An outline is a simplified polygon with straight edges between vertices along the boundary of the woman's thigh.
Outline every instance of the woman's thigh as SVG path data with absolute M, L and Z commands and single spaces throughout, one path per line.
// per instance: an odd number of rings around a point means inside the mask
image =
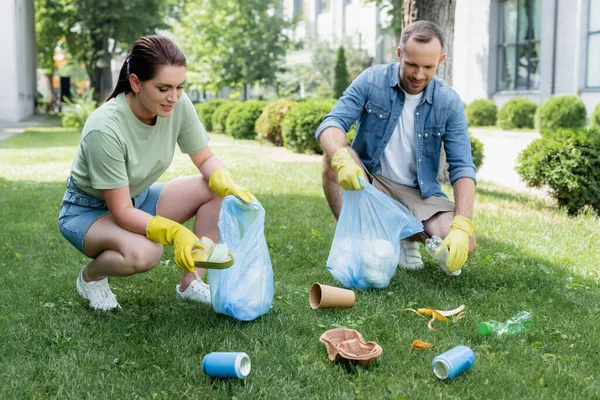
M 200 207 L 207 203 L 219 198 L 208 186 L 208 182 L 199 174 L 193 176 L 178 178 L 167 183 L 161 193 L 157 208 L 157 214 L 181 223 L 185 222 L 197 214 Z
M 143 235 L 126 230 L 118 225 L 112 214 L 109 213 L 104 215 L 96 220 L 89 228 L 86 234 L 83 246 L 85 253 L 88 257 L 94 258 L 104 251 L 109 250 L 115 251 L 122 255 L 124 259 L 133 264 L 146 263 L 154 261 L 158 263 L 162 254 L 162 245 L 149 240 Z

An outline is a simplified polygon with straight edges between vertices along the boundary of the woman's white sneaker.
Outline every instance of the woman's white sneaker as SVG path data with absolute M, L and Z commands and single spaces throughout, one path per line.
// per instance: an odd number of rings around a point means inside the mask
M 185 291 L 181 292 L 180 289 L 180 285 L 176 285 L 176 294 L 178 298 L 191 300 L 206 304 L 211 304 L 211 298 L 209 285 L 205 283 L 200 279 L 194 279 L 190 284 Z
M 84 282 L 82 275 L 83 267 L 77 279 L 76 286 L 78 291 L 82 298 L 89 300 L 91 308 L 101 310 L 112 310 L 120 307 L 114 294 L 110 289 L 107 277 L 99 281 L 89 282 Z

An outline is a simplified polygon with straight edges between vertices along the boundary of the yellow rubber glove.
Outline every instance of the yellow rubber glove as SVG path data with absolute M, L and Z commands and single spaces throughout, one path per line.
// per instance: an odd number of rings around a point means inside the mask
M 458 215 L 453 218 L 450 227 L 450 232 L 443 241 L 449 250 L 449 255 L 447 259 L 446 265 L 449 271 L 453 272 L 461 268 L 467 260 L 471 235 L 476 231 L 476 226 L 470 220 L 463 216 Z
M 222 197 L 229 195 L 233 195 L 248 204 L 257 198 L 249 191 L 236 184 L 232 177 L 230 172 L 225 168 L 220 168 L 212 173 L 209 180 L 209 188 Z
M 338 173 L 338 181 L 341 187 L 346 190 L 362 190 L 363 188 L 358 179 L 359 176 L 364 178 L 364 171 L 354 160 L 346 147 L 342 147 L 333 155 L 331 163 L 332 168 Z
M 151 240 L 166 245 L 174 245 L 175 262 L 177 266 L 186 272 L 194 273 L 194 259 L 192 255 L 192 250 L 203 251 L 211 253 L 214 248 L 204 248 L 204 244 L 209 242 L 203 242 L 191 231 L 182 225 L 169 219 L 159 216 L 154 216 L 149 222 L 146 228 L 146 237 Z M 213 240 L 208 239 L 211 244 Z M 210 257 L 209 253 L 206 258 Z

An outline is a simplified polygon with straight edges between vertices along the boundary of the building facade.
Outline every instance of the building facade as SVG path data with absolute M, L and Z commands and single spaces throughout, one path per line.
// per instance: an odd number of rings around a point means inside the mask
M 35 106 L 36 90 L 36 53 L 34 15 L 34 0 L 0 0 L 0 8 L 5 16 L 0 27 L 0 52 L 3 56 L 3 60 L 0 64 L 0 116 L 0 122 L 17 122 L 33 114 Z
M 514 96 L 526 97 L 540 103 L 552 95 L 571 94 L 580 96 L 590 115 L 600 100 L 600 0 L 458 0 L 456 8 L 452 84 L 466 103 L 482 98 L 491 98 L 500 106 Z
M 375 2 L 366 2 L 362 0 L 282 0 L 285 18 L 298 20 L 297 27 L 291 36 L 294 41 L 300 40 L 307 42 L 314 40 L 327 41 L 335 47 L 347 40 L 351 40 L 357 48 L 364 49 L 375 64 L 391 62 L 395 59 L 394 52 L 395 46 L 393 37 L 384 33 L 381 27 L 386 25 L 386 15 L 377 8 Z M 288 65 L 307 63 L 311 62 L 310 46 L 306 46 L 303 50 L 294 51 L 289 53 L 287 59 Z

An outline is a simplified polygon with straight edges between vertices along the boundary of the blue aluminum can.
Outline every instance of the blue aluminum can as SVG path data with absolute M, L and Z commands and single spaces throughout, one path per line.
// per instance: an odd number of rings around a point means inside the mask
M 244 379 L 249 375 L 251 367 L 251 362 L 249 356 L 243 352 L 214 352 L 205 356 L 202 363 L 203 371 L 209 376 L 217 378 L 231 378 Z
M 432 368 L 435 375 L 440 379 L 451 379 L 463 372 L 471 368 L 475 360 L 475 356 L 472 350 L 466 346 L 457 346 L 439 355 L 433 359 Z

